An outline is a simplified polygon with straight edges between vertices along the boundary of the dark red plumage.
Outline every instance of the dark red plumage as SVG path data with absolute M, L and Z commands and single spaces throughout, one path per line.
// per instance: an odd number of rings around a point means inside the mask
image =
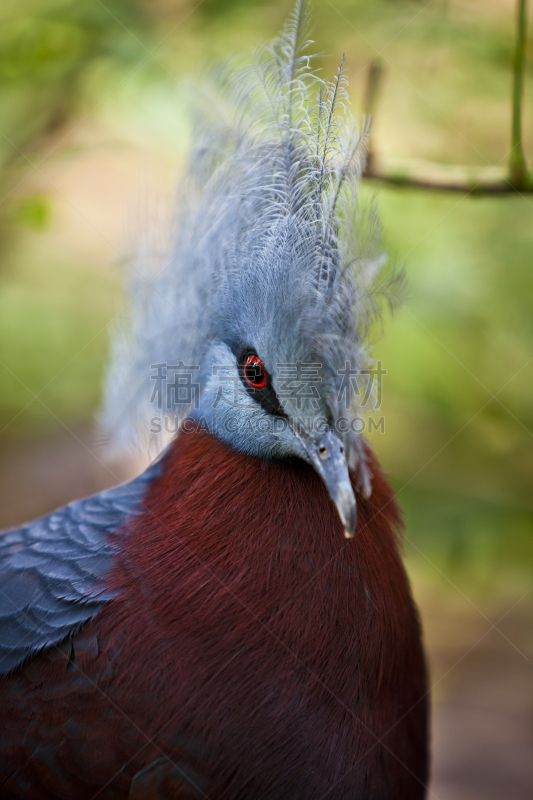
M 358 495 L 358 525 L 355 539 L 346 541 L 335 509 L 318 475 L 308 464 L 265 461 L 243 455 L 206 433 L 179 436 L 166 456 L 162 476 L 154 481 L 145 500 L 146 511 L 118 536 L 121 551 L 106 582 L 121 592 L 74 640 L 58 650 L 42 655 L 0 685 L 0 784 L 2 797 L 47 798 L 208 798 L 212 799 L 350 798 L 412 800 L 424 797 L 427 778 L 426 687 L 419 624 L 398 550 L 399 511 L 372 455 L 373 491 L 368 501 Z

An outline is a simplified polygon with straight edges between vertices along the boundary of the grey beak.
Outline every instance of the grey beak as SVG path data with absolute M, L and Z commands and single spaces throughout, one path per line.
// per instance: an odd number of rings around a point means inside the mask
M 343 446 L 338 437 L 329 431 L 316 442 L 308 435 L 294 431 L 307 453 L 315 469 L 323 481 L 335 505 L 344 528 L 344 534 L 346 538 L 352 538 L 355 532 L 357 517 L 356 499 L 353 490 L 350 479 Z

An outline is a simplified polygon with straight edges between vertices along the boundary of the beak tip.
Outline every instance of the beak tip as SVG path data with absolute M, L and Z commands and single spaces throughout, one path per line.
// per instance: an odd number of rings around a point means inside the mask
M 355 535 L 356 529 L 356 520 L 354 519 L 347 524 L 344 525 L 344 535 L 346 539 L 353 539 Z
M 355 535 L 357 523 L 357 509 L 355 499 L 352 494 L 353 506 L 349 509 L 349 513 L 346 513 L 341 516 L 343 523 L 344 533 L 345 539 L 353 539 Z

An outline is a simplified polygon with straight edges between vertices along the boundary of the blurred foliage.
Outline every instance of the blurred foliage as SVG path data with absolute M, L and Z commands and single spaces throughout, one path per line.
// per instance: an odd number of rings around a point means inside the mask
M 82 108 L 83 82 L 98 62 L 112 69 L 136 66 L 145 53 L 135 37 L 149 22 L 149 18 L 141 4 L 127 0 L 106 0 L 106 6 L 94 0 L 47 0 L 45 4 L 39 0 L 4 0 L 0 9 L 0 97 L 2 142 L 0 148 L 0 164 L 8 164 L 14 159 L 24 157 L 22 151 L 41 137 L 56 130 Z M 124 27 L 116 26 L 119 18 Z
M 199 4 L 181 0 L 4 0 L 0 12 L 0 219 L 2 223 L 0 246 L 0 427 L 3 437 L 35 434 L 88 419 L 96 406 L 107 350 L 108 324 L 116 311 L 119 293 L 117 276 L 101 268 L 96 255 L 66 238 L 65 223 L 56 218 L 62 199 L 52 186 L 53 167 L 72 170 L 89 151 L 97 174 L 105 174 L 104 149 L 114 147 L 159 155 L 176 169 L 185 149 L 187 125 L 181 79 L 209 63 L 248 49 L 278 32 L 293 0 L 205 0 Z M 375 352 L 387 370 L 383 386 L 385 434 L 374 433 L 372 440 L 397 489 L 407 522 L 406 550 L 413 563 L 432 563 L 488 590 L 500 580 L 520 581 L 533 564 L 532 531 L 533 464 L 532 351 L 533 338 L 532 205 L 530 197 L 476 198 L 389 189 L 378 193 L 390 251 L 406 264 L 411 296 L 406 306 L 387 325 Z M 420 0 L 314 0 L 313 34 L 324 78 L 332 74 L 344 49 L 347 53 L 354 114 L 360 110 L 368 61 L 380 51 L 387 73 L 374 127 L 376 150 L 398 159 L 460 164 L 505 165 L 509 148 L 511 69 L 514 23 L 513 3 L 506 0 L 436 0 L 428 5 Z M 526 81 L 525 144 L 531 155 L 533 120 L 532 50 L 530 37 Z M 75 135 L 98 123 L 99 134 L 94 145 Z
M 45 195 L 33 195 L 24 197 L 17 202 L 13 202 L 10 207 L 7 218 L 10 222 L 30 228 L 43 231 L 48 227 L 51 219 L 51 203 L 49 197 Z
M 533 249 L 532 205 L 525 197 L 473 198 L 415 191 L 387 190 L 379 195 L 391 250 L 406 255 L 411 297 L 399 314 L 387 323 L 385 336 L 375 350 L 388 374 L 383 379 L 383 405 L 380 411 L 385 418 L 385 435 L 375 433 L 372 440 L 391 475 L 407 522 L 407 551 L 417 560 L 429 557 L 442 564 L 492 582 L 496 566 L 503 583 L 517 567 L 522 569 L 522 580 L 530 583 L 533 560 L 532 486 L 533 482 L 533 407 L 530 400 L 533 381 L 533 320 L 530 312 L 533 295 L 531 256 Z

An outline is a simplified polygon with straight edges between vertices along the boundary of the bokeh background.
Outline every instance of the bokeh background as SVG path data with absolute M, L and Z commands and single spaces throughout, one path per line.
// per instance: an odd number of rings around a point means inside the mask
M 533 194 L 520 193 L 488 197 L 382 186 L 368 180 L 362 191 L 377 194 L 390 252 L 406 267 L 409 301 L 386 325 L 374 351 L 384 368 L 382 413 L 386 427 L 371 437 L 406 512 L 405 556 L 425 628 L 434 704 L 434 765 L 430 796 L 442 800 L 524 800 L 533 796 L 533 310 Z M 190 114 L 185 80 L 211 64 L 277 34 L 293 4 L 288 0 L 2 0 L 0 20 L 0 527 L 22 522 L 82 494 L 91 493 L 134 474 L 143 459 L 106 461 L 94 435 L 94 421 L 114 318 L 123 303 L 121 270 L 131 256 L 128 228 L 142 217 L 146 197 L 170 198 L 186 154 Z M 312 33 L 324 78 L 332 76 L 343 50 L 347 53 L 352 111 L 361 113 L 370 60 L 380 55 L 384 75 L 374 109 L 373 142 L 376 168 L 406 174 L 500 177 L 506 172 L 509 150 L 516 0 L 314 0 Z M 533 160 L 533 47 L 529 44 L 524 97 L 524 148 Z

